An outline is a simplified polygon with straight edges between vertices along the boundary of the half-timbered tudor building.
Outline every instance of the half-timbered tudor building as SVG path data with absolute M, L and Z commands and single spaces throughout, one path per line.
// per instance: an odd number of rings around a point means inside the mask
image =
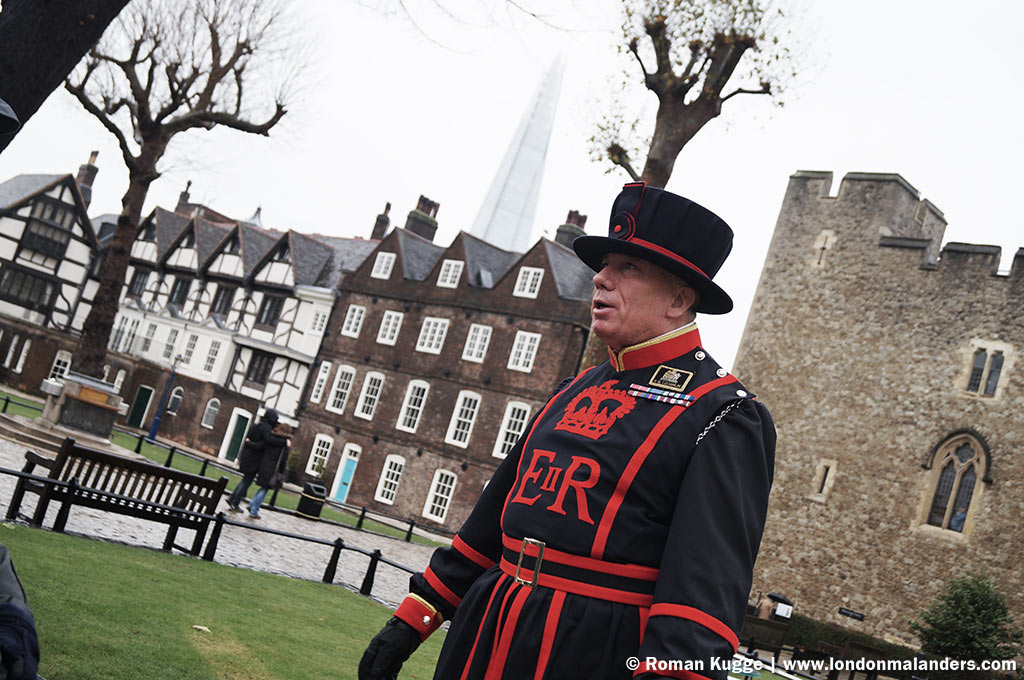
M 158 373 L 138 371 L 123 393 L 131 404 L 126 420 L 129 426 L 146 427 L 160 407 L 162 388 L 172 368 L 176 374 L 160 426 L 163 435 L 234 461 L 248 427 L 263 408 L 274 408 L 292 425 L 298 424 L 299 401 L 333 306 L 336 285 L 346 266 L 353 267 L 375 244 L 361 239 L 329 239 L 267 229 L 250 221 L 234 221 L 201 206 L 188 205 L 185 194 L 175 212 L 158 208 L 141 224 L 133 248 L 120 311 L 110 340 L 110 350 L 125 353 L 159 368 Z
M 432 243 L 437 205 L 423 199 L 406 224 L 384 237 L 364 263 L 340 283 L 335 310 L 306 394 L 303 422 L 294 447 L 302 452 L 301 469 L 306 478 L 320 478 L 330 498 L 452 529 L 460 526 L 495 468 L 561 379 L 576 373 L 589 331 L 589 304 L 592 274 L 565 245 L 541 239 L 525 255 L 504 251 L 462 231 L 447 248 Z
M 100 250 L 96 234 L 87 214 L 90 187 L 97 170 L 91 162 L 81 167 L 78 178 L 71 175 L 20 175 L 0 184 L 0 382 L 22 391 L 37 391 L 42 379 L 63 376 L 70 367 L 75 342 L 74 335 L 80 332 L 98 286 L 94 275 L 99 266 Z

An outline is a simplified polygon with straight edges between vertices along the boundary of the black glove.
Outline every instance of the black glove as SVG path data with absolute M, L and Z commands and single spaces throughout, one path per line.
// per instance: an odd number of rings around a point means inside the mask
M 418 633 L 410 625 L 393 616 L 370 642 L 361 659 L 358 669 L 358 680 L 397 680 L 398 674 L 403 664 L 419 646 L 421 641 Z

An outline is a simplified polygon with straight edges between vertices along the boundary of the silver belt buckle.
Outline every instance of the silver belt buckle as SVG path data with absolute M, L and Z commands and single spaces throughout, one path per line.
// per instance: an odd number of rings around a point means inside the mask
M 541 565 L 546 544 L 542 541 L 530 538 L 523 538 L 514 576 L 514 582 L 532 587 L 537 585 Z M 538 547 L 538 552 L 535 565 L 533 569 L 533 578 L 529 581 L 520 577 L 520 574 L 527 545 L 533 545 Z

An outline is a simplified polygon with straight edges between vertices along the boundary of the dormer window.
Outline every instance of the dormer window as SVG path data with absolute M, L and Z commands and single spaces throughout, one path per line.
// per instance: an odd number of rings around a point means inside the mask
M 240 251 L 240 244 L 239 239 L 237 235 L 233 235 L 228 242 L 225 251 L 230 254 L 238 254 Z
M 290 257 L 290 249 L 287 244 L 283 244 L 277 252 L 275 256 L 275 260 L 281 262 L 285 262 L 289 261 Z
M 528 267 L 524 266 L 520 268 L 514 290 L 513 295 L 518 297 L 537 298 L 544 272 L 542 268 Z
M 184 248 L 192 248 L 195 244 L 195 240 L 194 233 L 190 231 L 190 232 L 186 234 L 182 242 L 181 246 Z
M 456 288 L 464 268 L 464 262 L 460 260 L 444 259 L 436 284 L 438 287 L 451 288 Z
M 156 239 L 155 234 L 155 227 L 151 220 L 144 227 L 140 235 L 139 240 L 147 242 L 155 242 Z
M 370 276 L 374 278 L 386 280 L 390 278 L 396 258 L 395 252 L 379 252 L 376 257 Z

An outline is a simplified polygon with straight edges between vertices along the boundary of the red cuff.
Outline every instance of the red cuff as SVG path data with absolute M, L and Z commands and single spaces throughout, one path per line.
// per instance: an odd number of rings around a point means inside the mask
M 434 609 L 410 594 L 403 601 L 393 615 L 408 624 L 419 634 L 421 641 L 425 641 L 443 622 L 443 617 Z

